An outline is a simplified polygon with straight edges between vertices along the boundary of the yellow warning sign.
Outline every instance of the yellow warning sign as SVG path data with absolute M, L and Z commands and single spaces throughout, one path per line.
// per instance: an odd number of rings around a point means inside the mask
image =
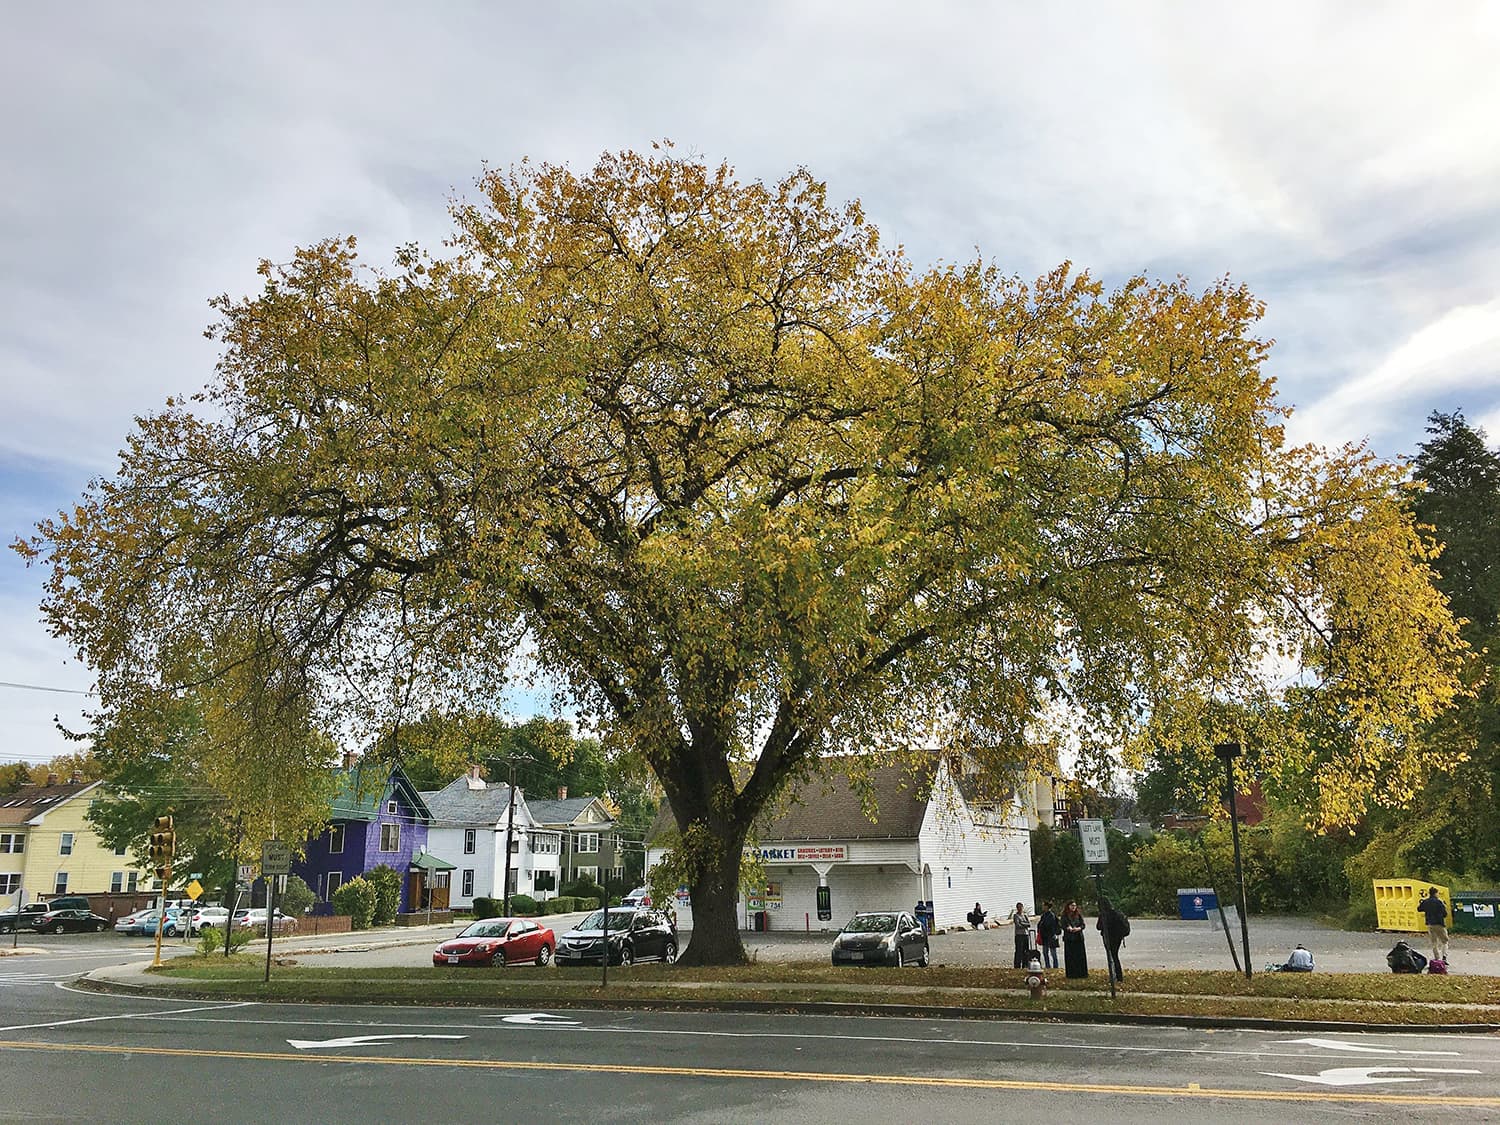
M 202 895 L 204 888 L 196 879 L 189 883 L 185 889 L 188 896 L 195 901 Z

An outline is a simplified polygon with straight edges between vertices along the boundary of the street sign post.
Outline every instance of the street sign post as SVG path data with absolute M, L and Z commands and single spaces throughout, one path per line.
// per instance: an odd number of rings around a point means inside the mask
M 1079 819 L 1077 823 L 1080 834 L 1085 862 L 1089 864 L 1108 864 L 1109 860 L 1108 847 L 1104 821 L 1100 819 Z
M 268 840 L 263 843 L 261 872 L 263 876 L 289 875 L 291 868 L 291 848 L 287 842 L 279 840 Z
M 255 878 L 255 869 L 253 864 L 240 864 L 238 868 L 237 876 L 238 882 L 249 884 L 253 882 Z

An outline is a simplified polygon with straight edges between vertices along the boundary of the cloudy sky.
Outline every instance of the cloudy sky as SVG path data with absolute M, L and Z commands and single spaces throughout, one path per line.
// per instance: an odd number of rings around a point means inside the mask
M 254 290 L 256 261 L 330 234 L 354 234 L 376 261 L 407 239 L 435 243 L 446 229 L 446 199 L 468 192 L 484 162 L 504 166 L 525 156 L 587 167 L 603 149 L 642 148 L 663 137 L 752 178 L 773 178 L 806 164 L 840 197 L 860 197 L 874 221 L 918 263 L 984 255 L 1026 276 L 1068 259 L 1112 281 L 1140 271 L 1205 283 L 1227 273 L 1265 298 L 1281 397 L 1296 408 L 1291 437 L 1331 444 L 1365 440 L 1387 457 L 1412 452 L 1429 411 L 1459 409 L 1500 436 L 1500 3 L 1134 3 L 1118 5 L 769 0 L 753 5 L 682 3 L 341 3 L 207 5 L 158 2 L 10 5 L 0 73 L 0 527 L 8 540 L 74 499 L 92 476 L 108 472 L 134 417 L 206 382 L 216 354 L 203 336 L 209 296 Z M 90 676 L 36 623 L 40 578 L 8 553 L 0 563 L 1 760 L 44 760 L 67 748 L 51 719 L 77 724 Z

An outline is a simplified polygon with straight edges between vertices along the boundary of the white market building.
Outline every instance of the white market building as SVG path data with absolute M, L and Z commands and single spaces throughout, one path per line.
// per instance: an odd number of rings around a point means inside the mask
M 895 762 L 877 767 L 870 777 L 875 821 L 866 816 L 859 794 L 842 775 L 811 780 L 757 829 L 755 849 L 767 878 L 764 895 L 739 901 L 741 926 L 753 930 L 762 911 L 769 930 L 836 930 L 856 912 L 868 910 L 911 910 L 917 902 L 931 903 L 937 926 L 962 922 L 977 900 L 990 913 L 1007 913 L 1017 901 L 1033 905 L 1030 837 L 1023 808 L 1018 801 L 1003 809 L 970 805 L 943 765 L 937 767 L 930 786 L 907 765 Z M 670 810 L 664 805 L 652 830 L 647 849 L 647 868 L 662 858 L 674 825 Z M 676 904 L 679 928 L 692 928 L 691 903 L 681 889 Z M 818 887 L 828 887 L 831 918 L 818 918 Z

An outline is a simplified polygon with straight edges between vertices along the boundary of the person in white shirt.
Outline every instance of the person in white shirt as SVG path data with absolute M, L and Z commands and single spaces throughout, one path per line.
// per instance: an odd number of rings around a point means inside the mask
M 1291 953 L 1286 963 L 1280 967 L 1280 971 L 1289 972 L 1310 972 L 1314 970 L 1313 954 L 1299 943 Z

